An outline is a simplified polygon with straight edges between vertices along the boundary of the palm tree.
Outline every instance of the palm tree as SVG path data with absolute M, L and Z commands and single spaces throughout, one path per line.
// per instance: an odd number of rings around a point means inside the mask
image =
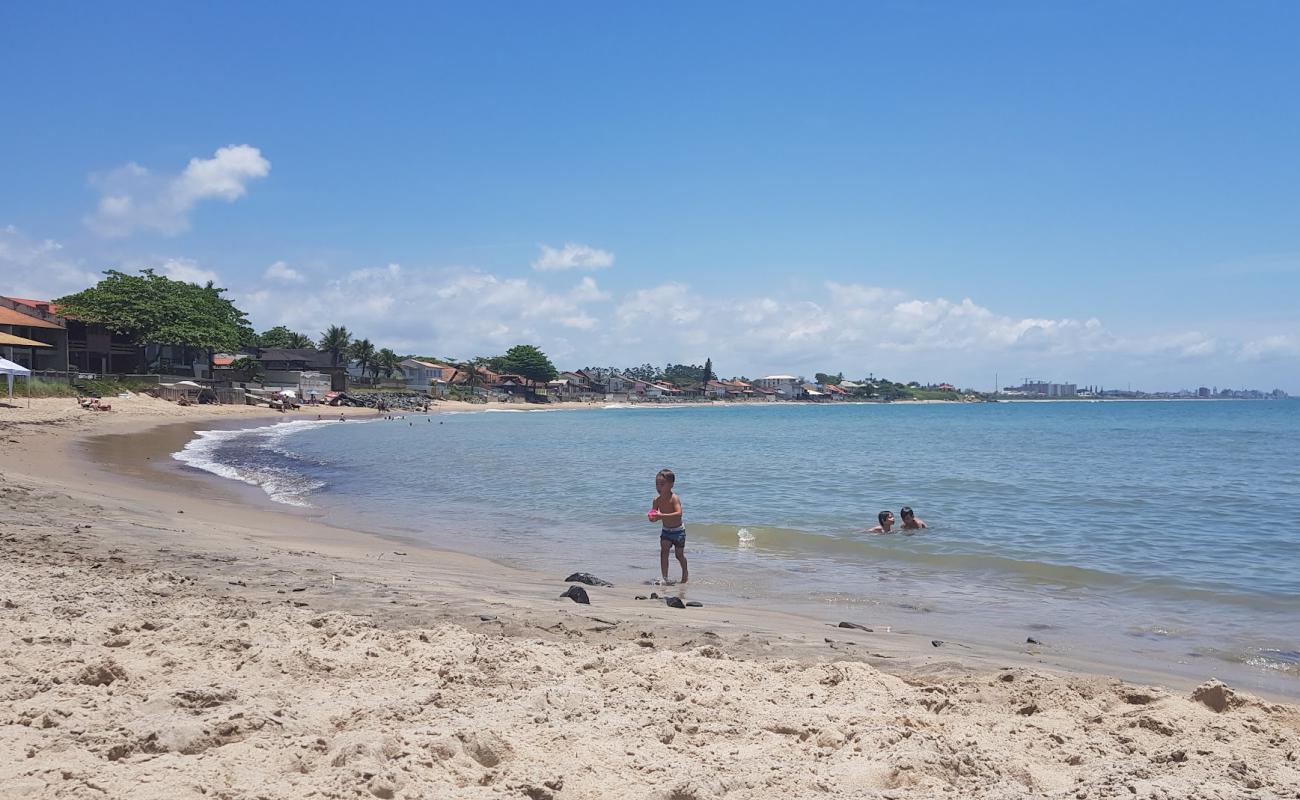
M 351 335 L 345 327 L 332 325 L 322 333 L 319 343 L 319 349 L 330 353 L 332 357 L 332 365 L 337 366 L 342 357 L 347 353 L 351 342 Z
M 388 348 L 383 348 L 376 354 L 376 362 L 387 378 L 392 377 L 400 372 L 400 363 L 402 359 L 395 352 Z
M 287 347 L 291 349 L 304 349 L 314 347 L 315 343 L 307 336 L 301 333 L 291 332 L 287 338 Z
M 472 396 L 474 388 L 484 385 L 486 378 L 481 367 L 482 359 L 478 358 L 458 363 L 452 362 L 457 369 L 465 374 L 464 386 L 469 389 Z
M 376 351 L 374 345 L 367 339 L 360 339 L 352 343 L 349 349 L 349 356 L 352 360 L 356 361 L 363 375 L 373 363 L 376 355 Z

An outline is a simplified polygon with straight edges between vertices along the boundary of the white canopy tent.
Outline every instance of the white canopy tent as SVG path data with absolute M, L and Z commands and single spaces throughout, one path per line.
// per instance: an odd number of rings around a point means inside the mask
M 7 378 L 9 399 L 12 400 L 13 394 L 13 381 L 15 376 L 26 376 L 29 378 L 28 385 L 28 405 L 30 405 L 30 370 L 10 360 L 0 357 L 0 374 L 5 374 Z

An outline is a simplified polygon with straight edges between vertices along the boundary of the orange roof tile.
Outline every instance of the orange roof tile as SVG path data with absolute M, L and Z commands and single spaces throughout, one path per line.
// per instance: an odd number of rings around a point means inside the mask
M 61 330 L 62 326 L 0 305 L 0 325 L 25 326 Z

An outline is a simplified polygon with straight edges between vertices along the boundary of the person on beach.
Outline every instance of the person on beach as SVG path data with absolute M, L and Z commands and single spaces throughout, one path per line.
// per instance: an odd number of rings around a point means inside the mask
M 893 514 L 887 510 L 881 510 L 878 515 L 878 525 L 874 527 L 870 528 L 868 532 L 877 533 L 892 533 L 892 527 L 895 521 Z
M 684 553 L 685 541 L 685 529 L 683 523 L 683 513 L 681 499 L 674 493 L 675 475 L 670 469 L 662 469 L 656 474 L 655 483 L 657 493 L 647 517 L 652 522 L 661 523 L 660 543 L 661 547 L 660 558 L 662 579 L 664 584 L 669 584 L 668 572 L 670 548 L 675 550 L 676 558 L 681 567 L 681 583 L 688 583 L 688 564 Z
M 915 530 L 924 529 L 928 527 L 924 521 L 916 517 L 913 510 L 909 506 L 905 506 L 900 509 L 901 523 L 901 528 L 905 530 Z

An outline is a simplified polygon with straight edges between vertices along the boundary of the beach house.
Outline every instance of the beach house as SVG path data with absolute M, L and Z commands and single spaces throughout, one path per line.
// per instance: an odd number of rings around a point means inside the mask
M 30 369 L 64 371 L 68 369 L 68 334 L 65 320 L 52 312 L 48 303 L 0 296 L 0 353 L 10 360 Z
M 803 383 L 798 377 L 789 375 L 772 375 L 754 380 L 754 385 L 773 391 L 778 398 L 788 400 L 801 399 L 804 395 Z
M 200 378 L 211 378 L 211 352 L 205 349 L 162 343 L 137 344 L 129 334 L 112 330 L 103 323 L 86 321 L 60 313 L 58 306 L 50 301 L 0 296 L 0 332 L 46 344 L 48 348 L 14 347 L 16 361 L 35 370 L 65 373 L 136 375 L 148 372 Z
M 331 353 L 313 348 L 267 348 L 259 350 L 257 358 L 263 369 L 263 384 L 268 387 L 297 389 L 303 382 L 302 372 L 316 372 L 328 376 L 332 391 L 347 391 L 347 368 L 345 364 L 335 364 Z
M 437 362 L 412 358 L 408 358 L 399 363 L 407 388 L 416 391 L 430 391 L 435 382 L 441 381 L 445 385 L 451 385 L 457 371 L 455 367 Z

